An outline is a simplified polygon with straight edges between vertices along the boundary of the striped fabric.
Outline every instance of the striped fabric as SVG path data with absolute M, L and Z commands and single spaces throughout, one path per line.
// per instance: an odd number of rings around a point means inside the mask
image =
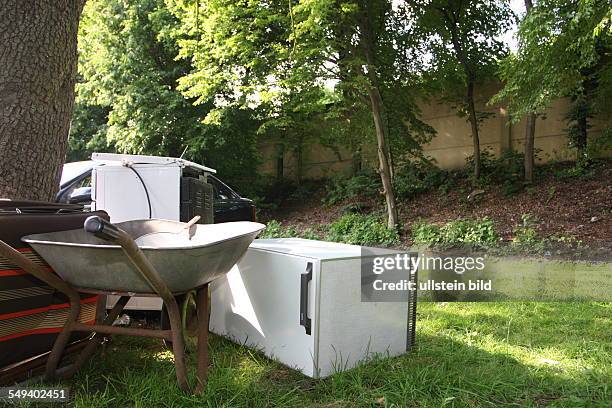
M 16 276 L 20 275 L 27 274 L 27 272 L 10 263 L 10 261 L 4 257 L 0 256 L 0 277 L 7 276 Z M 19 248 L 18 251 L 25 257 L 36 264 L 44 266 L 47 270 L 51 271 L 51 269 L 41 257 L 30 248 Z
M 40 333 L 53 333 L 61 331 L 69 313 L 69 303 L 64 304 L 54 305 L 37 309 L 25 310 L 25 311 L 0 315 L 0 342 L 28 335 Z M 95 320 L 96 308 L 96 298 L 84 299 L 81 303 L 81 308 L 79 317 L 79 321 L 85 323 L 91 323 Z
M 49 351 L 57 335 L 62 329 L 68 316 L 70 307 L 66 297 L 49 286 L 18 267 L 0 255 L 0 367 L 5 366 L 42 353 Z M 91 324 L 95 321 L 97 296 L 83 294 L 79 319 L 81 323 Z M 48 269 L 52 273 L 51 269 L 38 254 L 28 247 L 16 249 L 30 260 Z M 87 337 L 88 333 L 79 333 L 73 336 L 74 340 Z
M 16 370 L 20 363 L 49 352 L 65 323 L 70 309 L 67 297 L 61 293 L 5 259 L 0 254 L 0 386 L 5 377 L 3 374 Z M 109 220 L 108 214 L 102 211 L 92 212 L 83 212 L 81 207 L 67 204 L 26 201 L 14 201 L 0 199 L 0 240 L 19 251 L 23 256 L 53 272 L 45 262 L 21 238 L 25 235 L 82 228 L 87 216 L 96 215 Z M 81 294 L 81 308 L 80 321 L 87 324 L 95 320 L 97 295 Z M 70 342 L 86 339 L 91 333 L 77 332 L 71 336 Z
M 53 288 L 46 286 L 32 286 L 28 287 L 19 289 L 14 289 L 0 290 L 0 301 L 8 301 L 14 299 L 18 299 L 25 298 L 33 296 L 37 296 L 48 295 L 53 293 Z

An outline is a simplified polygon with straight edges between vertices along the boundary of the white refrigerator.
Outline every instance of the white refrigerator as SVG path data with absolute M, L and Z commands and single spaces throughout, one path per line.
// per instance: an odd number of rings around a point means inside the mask
M 409 350 L 414 343 L 416 301 L 411 298 L 404 302 L 361 302 L 361 269 L 363 249 L 358 246 L 293 238 L 280 239 L 258 239 L 252 244 L 242 260 L 225 276 L 211 283 L 211 304 L 210 331 L 262 351 L 269 357 L 314 378 L 321 378 L 353 367 L 377 354 L 384 357 L 402 354 Z

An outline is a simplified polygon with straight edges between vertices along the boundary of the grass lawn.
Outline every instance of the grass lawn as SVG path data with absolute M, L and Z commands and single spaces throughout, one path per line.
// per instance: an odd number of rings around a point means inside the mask
M 212 363 L 206 394 L 202 396 L 184 395 L 178 390 L 171 361 L 173 356 L 155 340 L 117 337 L 68 384 L 76 391 L 74 407 L 217 407 L 304 406 L 327 407 L 416 407 L 527 406 L 612 407 L 612 304 L 603 303 L 423 303 L 419 307 L 417 347 L 409 354 L 392 359 L 377 358 L 355 369 L 318 381 L 310 379 L 267 359 L 261 354 L 211 335 Z

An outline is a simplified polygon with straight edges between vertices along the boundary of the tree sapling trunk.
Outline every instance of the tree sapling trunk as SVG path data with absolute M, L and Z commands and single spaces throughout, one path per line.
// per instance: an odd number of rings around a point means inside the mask
M 584 113 L 580 115 L 577 119 L 576 128 L 577 126 L 576 143 L 577 153 L 578 157 L 577 164 L 580 166 L 587 164 L 588 160 L 587 148 L 588 126 L 588 117 L 586 113 L 586 107 Z
M 532 112 L 527 115 L 524 152 L 524 171 L 525 181 L 529 183 L 533 183 L 534 159 L 534 146 L 536 118 L 536 114 Z M 525 0 L 526 13 L 529 13 L 533 7 L 533 0 Z
M 534 161 L 534 143 L 535 133 L 536 117 L 535 113 L 528 113 L 526 120 L 525 147 L 524 145 L 524 163 L 525 181 L 529 183 L 533 183 Z
M 466 96 L 465 101 L 468 112 L 468 120 L 470 124 L 473 142 L 473 151 L 474 179 L 479 180 L 481 173 L 481 164 L 478 123 L 474 100 L 474 90 L 475 76 L 473 68 L 465 53 L 461 37 L 459 33 L 459 24 L 456 15 L 452 12 L 442 9 L 441 12 L 444 17 L 447 27 L 451 37 L 451 41 L 457 58 L 463 69 L 466 77 Z
M 466 100 L 468 109 L 469 121 L 471 126 L 471 130 L 473 142 L 473 153 L 474 175 L 474 180 L 479 180 L 481 173 L 481 161 L 480 152 L 479 135 L 478 122 L 475 108 L 473 92 L 474 88 L 474 84 L 472 79 L 468 77 L 467 88 L 467 95 Z
M 387 142 L 387 135 L 385 123 L 383 119 L 384 105 L 380 91 L 376 68 L 374 53 L 374 35 L 368 11 L 368 5 L 362 3 L 361 28 L 361 44 L 367 64 L 367 73 L 368 83 L 366 87 L 375 128 L 377 143 L 377 148 L 379 163 L 379 171 L 386 203 L 388 218 L 388 227 L 396 229 L 398 225 L 398 217 L 394 192 L 392 184 L 392 174 L 390 161 L 389 148 Z
M 397 228 L 398 220 L 396 202 L 392 185 L 390 166 L 388 155 L 388 150 L 385 131 L 383 126 L 382 113 L 382 100 L 378 87 L 368 86 L 368 92 L 371 103 L 372 114 L 375 126 L 377 141 L 377 147 L 379 163 L 379 170 L 383 187 L 386 203 L 388 215 L 388 224 L 389 228 Z

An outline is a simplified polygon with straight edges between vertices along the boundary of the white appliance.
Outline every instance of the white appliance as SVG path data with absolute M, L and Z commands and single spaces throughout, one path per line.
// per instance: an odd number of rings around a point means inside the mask
M 181 217 L 181 194 L 182 182 L 184 178 L 205 180 L 207 175 L 217 173 L 213 169 L 179 158 L 151 156 L 101 153 L 93 153 L 91 158 L 96 164 L 92 172 L 92 210 L 105 210 L 110 216 L 113 223 L 131 220 L 153 218 L 180 221 Z
M 131 220 L 152 218 L 179 221 L 187 221 L 195 215 L 201 215 L 200 223 L 213 223 L 213 205 L 212 186 L 206 183 L 207 174 L 216 174 L 216 170 L 179 158 L 139 155 L 100 153 L 93 153 L 91 157 L 95 164 L 92 170 L 92 211 L 103 210 L 109 214 L 111 222 L 116 223 Z M 145 310 L 161 310 L 162 302 L 159 297 L 134 297 L 126 304 L 126 309 Z M 117 302 L 118 296 L 108 296 L 107 307 L 111 307 Z
M 392 356 L 404 353 L 414 344 L 416 302 L 412 300 L 404 302 L 361 302 L 361 277 L 362 247 L 328 242 L 292 238 L 255 240 L 242 260 L 225 276 L 211 283 L 211 304 L 210 331 L 225 336 L 238 343 L 254 347 L 271 357 L 314 378 L 321 378 L 352 367 L 376 353 Z

